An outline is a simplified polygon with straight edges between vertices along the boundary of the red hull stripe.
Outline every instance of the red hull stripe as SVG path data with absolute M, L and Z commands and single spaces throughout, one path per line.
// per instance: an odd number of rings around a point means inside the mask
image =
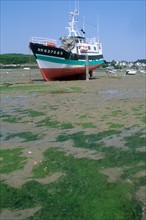
M 42 75 L 44 79 L 44 80 L 48 81 L 59 80 L 85 80 L 86 78 L 86 67 L 81 67 L 77 68 L 60 68 L 62 69 L 56 68 L 58 69 L 54 68 L 50 69 L 45 68 L 41 68 L 40 70 Z M 91 72 L 95 69 L 99 67 L 101 65 L 97 65 L 93 66 L 90 66 L 89 68 L 89 72 Z

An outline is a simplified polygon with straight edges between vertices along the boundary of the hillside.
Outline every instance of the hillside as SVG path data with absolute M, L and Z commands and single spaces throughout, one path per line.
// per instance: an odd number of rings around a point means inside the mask
M 33 55 L 21 54 L 1 54 L 0 59 L 0 63 L 1 65 L 5 65 L 16 64 L 16 65 L 21 64 L 19 65 L 23 64 L 27 64 L 31 63 L 32 64 L 36 64 L 36 61 Z

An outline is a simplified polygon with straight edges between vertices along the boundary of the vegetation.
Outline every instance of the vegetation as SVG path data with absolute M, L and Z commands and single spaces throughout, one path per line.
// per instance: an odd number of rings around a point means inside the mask
M 22 148 L 15 148 L 17 149 L 7 150 L 0 150 L 0 173 L 10 173 L 14 171 L 15 170 L 22 169 L 24 166 L 26 159 L 26 158 L 21 156 L 22 154 Z
M 142 148 L 145 146 L 144 126 L 139 128 L 144 120 L 144 107 L 143 100 L 139 100 L 139 106 L 134 100 L 128 111 L 117 107 L 113 109 L 108 103 L 105 107 L 108 111 L 103 112 L 101 119 L 97 116 L 86 111 L 76 112 L 76 120 L 69 121 L 66 117 L 58 118 L 58 114 L 53 114 L 55 109 L 59 109 L 60 104 L 55 102 L 51 103 L 48 97 L 48 104 L 37 108 L 33 105 L 21 108 L 18 103 L 15 105 L 8 104 L 9 108 L 2 110 L 2 123 L 6 122 L 2 131 L 2 140 L 7 143 L 9 148 L 17 142 L 14 138 L 22 138 L 18 141 L 24 146 L 9 150 L 5 149 L 0 151 L 0 173 L 7 178 L 1 180 L 0 185 L 1 210 L 13 211 L 14 215 L 18 211 L 22 211 L 27 212 L 27 208 L 41 207 L 34 215 L 27 218 L 27 220 L 37 220 L 41 219 L 46 220 L 83 220 L 142 220 L 143 203 L 137 200 L 136 195 L 140 188 L 145 186 L 146 176 L 142 174 L 145 170 L 145 159 L 146 155 Z M 84 92 L 81 87 L 71 87 L 53 83 L 52 84 L 34 85 L 2 85 L 2 95 L 13 94 L 14 90 L 16 96 L 21 94 L 25 95 L 34 94 L 48 94 L 54 98 L 57 96 L 62 97 L 64 93 L 79 93 Z M 22 185 L 18 188 L 14 185 L 9 185 L 7 180 L 11 180 L 11 176 L 18 178 L 17 173 L 19 169 L 22 173 L 23 178 Z M 121 119 L 125 117 L 129 118 L 129 111 L 131 117 L 135 115 L 136 120 L 127 127 Z M 44 152 L 41 158 L 34 153 L 36 148 L 41 152 Z M 98 124 L 103 119 L 105 127 L 101 128 Z M 27 155 L 30 145 L 34 149 L 31 154 Z M 30 171 L 30 175 L 23 175 L 27 167 Z M 31 124 L 22 124 L 17 128 L 18 123 L 33 123 L 33 131 Z M 120 99 L 118 103 L 125 102 L 129 102 L 129 99 L 124 100 Z M 58 178 L 53 180 L 53 175 L 58 175 Z M 133 123 L 138 123 L 135 127 Z M 11 129 L 7 130 L 8 125 Z M 100 119 L 96 122 L 97 117 Z M 52 137 L 50 141 L 48 137 Z M 118 170 L 118 177 L 116 174 Z
M 81 123 L 81 126 L 84 128 L 96 128 L 96 125 L 92 124 L 94 123 L 88 122 L 86 123 Z
M 9 83 L 3 83 L 5 84 L 1 84 L 0 87 L 1 92 L 17 91 L 22 92 L 27 90 L 27 91 L 31 93 L 36 92 L 37 92 L 37 94 L 43 93 L 45 92 L 53 94 L 57 94 L 72 93 L 81 93 L 82 91 L 81 87 L 78 86 L 74 87 L 70 86 L 72 87 L 57 86 L 56 85 L 55 83 L 51 84 L 47 85 L 49 84 L 35 84 L 31 83 L 33 84 L 17 85 Z
M 95 220 L 96 219 L 108 220 L 110 219 L 129 220 L 133 219 L 137 220 L 141 220 L 141 207 L 139 202 L 135 200 L 134 195 L 135 185 L 124 182 L 125 181 L 109 183 L 106 176 L 100 173 L 100 168 L 109 165 L 108 158 L 101 161 L 91 160 L 84 158 L 80 159 L 76 159 L 72 156 L 65 156 L 65 154 L 54 149 L 50 149 L 45 152 L 43 162 L 34 168 L 33 173 L 35 180 L 26 182 L 20 189 L 12 188 L 1 182 L 1 208 L 21 209 L 33 207 L 37 206 L 39 203 L 43 208 L 32 217 L 28 218 L 29 220 L 34 219 L 69 219 L 73 220 L 78 219 L 82 219 L 86 220 L 91 219 Z M 51 184 L 41 184 L 37 182 L 37 178 L 47 177 L 51 176 L 55 172 L 59 172 L 63 174 L 57 181 Z M 45 172 L 41 172 L 45 167 L 49 167 Z M 122 177 L 126 178 L 127 173 Z
M 113 123 L 109 122 L 106 124 L 110 127 L 108 128 L 122 128 L 123 126 L 123 124 Z
M 137 63 L 135 62 L 144 63 L 146 64 L 146 59 L 138 59 L 138 60 L 134 62 Z
M 14 116 L 7 114 L 3 114 L 5 115 L 1 115 L 1 117 L 4 122 L 13 123 L 19 123 L 20 122 L 22 118 L 19 116 Z
M 43 135 L 41 134 L 33 134 L 32 132 L 28 131 L 29 132 L 24 132 L 14 133 L 8 134 L 5 139 L 6 140 L 8 140 L 12 138 L 18 137 L 24 139 L 24 141 L 22 142 L 35 141 L 43 138 Z
M 121 69 L 123 68 L 119 65 L 117 65 L 116 61 L 113 60 L 110 64 L 114 69 Z
M 63 122 L 65 123 L 60 123 L 51 119 L 52 118 L 48 117 L 43 120 L 38 122 L 37 125 L 39 127 L 45 126 L 50 128 L 54 128 L 69 129 L 74 128 L 74 127 L 71 123 L 67 123 Z
M 114 135 L 120 134 L 120 131 L 110 129 L 106 131 L 100 132 L 97 134 L 95 134 L 85 135 L 83 131 L 80 131 L 76 133 L 70 134 L 62 134 L 57 137 L 57 141 L 63 142 L 69 140 L 73 140 L 74 144 L 73 146 L 76 147 L 85 148 L 94 149 L 96 150 L 104 144 L 98 144 L 97 141 L 99 141 L 106 137 L 108 137 Z
M 36 63 L 35 58 L 33 55 L 21 54 L 1 54 L 0 59 L 0 64 L 6 65 L 13 64 L 28 64 L 30 61 L 31 59 L 31 63 L 35 64 Z

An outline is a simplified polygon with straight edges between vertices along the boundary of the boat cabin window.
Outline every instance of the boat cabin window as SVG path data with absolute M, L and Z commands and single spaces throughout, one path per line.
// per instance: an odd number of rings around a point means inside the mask
M 96 47 L 94 47 L 94 50 L 96 50 Z
M 89 45 L 88 48 L 89 51 L 91 49 Z
M 85 40 L 84 39 L 80 39 L 80 43 L 85 43 Z

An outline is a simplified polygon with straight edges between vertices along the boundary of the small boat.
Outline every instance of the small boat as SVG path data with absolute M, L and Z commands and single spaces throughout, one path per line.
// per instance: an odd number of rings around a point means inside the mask
M 106 71 L 107 75 L 108 73 L 113 74 L 117 73 L 117 71 L 113 69 L 107 69 Z
M 60 38 L 60 46 L 56 40 L 45 38 L 32 37 L 29 43 L 29 46 L 34 55 L 41 72 L 43 79 L 47 81 L 60 80 L 85 80 L 87 77 L 88 72 L 91 78 L 93 75 L 93 70 L 100 67 L 104 62 L 102 51 L 102 45 L 99 41 L 99 39 L 95 37 L 91 38 L 86 38 L 85 33 L 82 28 L 80 31 L 76 28 L 76 24 L 77 20 L 75 22 L 75 16 L 79 15 L 78 9 L 73 10 L 75 11 L 69 13 L 70 19 L 68 28 L 68 35 Z
M 145 74 L 146 72 L 145 70 L 141 70 L 138 72 Z
M 137 70 L 130 69 L 126 71 L 126 75 L 135 75 L 137 72 Z

